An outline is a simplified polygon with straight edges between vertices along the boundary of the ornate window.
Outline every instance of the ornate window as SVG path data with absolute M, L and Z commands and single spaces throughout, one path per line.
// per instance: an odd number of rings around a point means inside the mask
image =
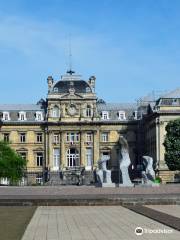
M 53 142 L 54 144 L 58 144 L 59 142 L 59 134 L 57 133 L 56 132 L 53 136 Z
M 87 133 L 86 137 L 86 141 L 90 143 L 91 142 L 93 141 L 93 137 L 92 133 Z
M 26 112 L 22 111 L 20 112 L 19 113 L 19 119 L 17 120 L 22 121 L 23 121 L 27 120 L 26 116 Z
M 71 143 L 75 142 L 78 142 L 79 140 L 79 133 L 67 133 L 66 137 L 66 141 L 69 142 L 73 142 Z
M 86 109 L 86 115 L 87 117 L 91 117 L 92 115 L 92 110 L 91 106 L 88 105 Z
M 4 142 L 9 142 L 9 138 L 10 134 L 8 133 L 4 133 Z
M 60 117 L 60 111 L 58 106 L 54 106 L 54 108 L 52 110 L 52 117 L 56 118 Z
M 5 121 L 9 121 L 10 120 L 10 116 L 9 112 L 3 112 L 3 116 L 2 120 Z
M 108 142 L 108 136 L 109 138 L 108 134 L 109 135 L 107 132 L 103 132 L 105 133 L 102 133 L 101 138 L 102 142 Z

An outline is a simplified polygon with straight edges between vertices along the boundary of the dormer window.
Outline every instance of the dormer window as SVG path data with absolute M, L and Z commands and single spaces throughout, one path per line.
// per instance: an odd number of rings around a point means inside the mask
M 118 115 L 119 120 L 126 120 L 126 118 L 125 111 L 120 111 L 119 110 Z
M 109 112 L 107 111 L 102 111 L 102 119 L 104 120 L 108 120 L 109 118 Z
M 90 87 L 86 87 L 86 93 L 92 92 L 91 91 Z
M 172 104 L 172 105 L 176 105 L 174 106 L 179 105 L 178 99 L 173 99 Z
M 10 120 L 10 116 L 9 112 L 3 112 L 3 116 L 2 120 L 5 121 L 9 121 Z
M 43 120 L 43 116 L 42 112 L 36 112 L 36 119 L 34 120 L 38 121 L 42 121 Z
M 22 121 L 23 121 L 27 120 L 26 116 L 26 112 L 19 112 L 19 119 L 17 120 Z
M 56 87 L 54 87 L 54 92 L 58 92 L 58 88 Z
M 52 117 L 56 118 L 60 117 L 60 111 L 58 106 L 54 106 L 54 108 L 52 110 Z

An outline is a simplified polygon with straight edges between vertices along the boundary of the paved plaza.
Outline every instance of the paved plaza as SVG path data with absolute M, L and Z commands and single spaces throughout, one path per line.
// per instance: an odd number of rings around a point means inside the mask
M 144 216 L 140 215 L 120 206 L 86 206 L 66 207 L 68 206 L 54 207 L 38 207 L 30 223 L 27 228 L 22 240 L 122 240 L 131 240 L 140 239 L 151 240 L 155 239 L 172 240 L 180 239 L 180 232 L 177 231 Z M 135 229 L 140 226 L 144 232 L 140 237 L 135 234 Z M 164 231 L 167 233 L 152 233 L 152 231 Z

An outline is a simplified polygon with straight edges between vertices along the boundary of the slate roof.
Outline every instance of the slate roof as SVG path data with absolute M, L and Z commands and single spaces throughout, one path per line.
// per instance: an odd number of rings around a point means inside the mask
M 82 80 L 68 81 L 63 81 L 62 80 L 58 81 L 54 86 L 53 89 L 57 88 L 58 91 L 56 92 L 61 93 L 68 93 L 70 88 L 74 88 L 76 93 L 83 93 L 90 92 L 92 91 L 89 85 L 86 81 Z
M 130 103 L 107 103 L 101 104 L 97 103 L 97 106 L 98 110 L 104 110 L 104 111 L 108 110 L 106 111 L 111 110 L 116 110 L 114 111 L 118 110 L 116 111 L 131 109 L 136 109 L 136 104 Z
M 133 114 L 136 109 L 137 111 L 137 107 L 136 104 L 130 103 L 101 103 L 97 103 L 97 108 L 100 115 L 101 117 L 102 111 L 108 111 L 109 115 L 109 119 L 110 121 L 113 120 L 119 120 L 118 112 L 120 111 L 124 111 L 126 116 L 127 121 L 128 120 L 130 120 L 134 119 Z M 107 121 L 109 121 L 108 120 L 104 120 Z
M 0 104 L 0 111 L 42 111 L 41 106 L 42 105 L 32 104 Z
M 28 119 L 22 122 L 39 122 L 37 121 L 36 120 L 36 112 L 39 111 L 43 113 L 43 117 L 45 115 L 44 113 L 44 109 L 42 109 L 42 105 L 34 104 L 0 104 L 0 112 L 2 117 L 2 112 L 9 112 L 10 118 L 10 120 L 6 122 L 14 122 L 18 121 L 19 123 L 18 117 L 19 119 L 19 112 L 22 111 L 26 112 L 26 118 Z

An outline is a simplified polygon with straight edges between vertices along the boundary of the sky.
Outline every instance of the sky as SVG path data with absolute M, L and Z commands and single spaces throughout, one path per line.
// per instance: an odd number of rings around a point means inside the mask
M 180 0 L 174 0 L 63 0 L 0 0 L 0 103 L 35 103 L 41 98 L 47 98 L 47 76 L 52 75 L 55 81 L 60 80 L 61 75 L 65 74 L 69 66 L 69 42 L 71 38 L 72 60 L 72 68 L 86 80 L 92 75 L 96 75 L 96 90 L 98 98 L 102 98 L 107 102 L 133 102 L 153 91 L 161 92 L 175 89 L 180 86 Z

